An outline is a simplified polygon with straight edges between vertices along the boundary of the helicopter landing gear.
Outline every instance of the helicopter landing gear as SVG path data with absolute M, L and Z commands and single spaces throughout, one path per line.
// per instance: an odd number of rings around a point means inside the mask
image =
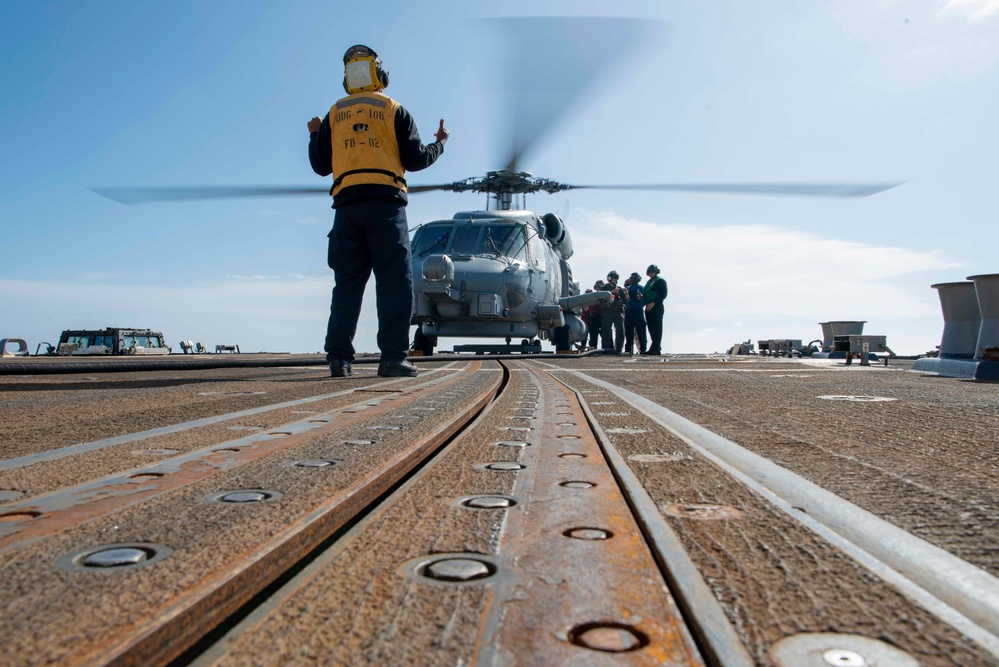
M 572 351 L 570 326 L 566 325 L 555 329 L 552 336 L 552 340 L 557 354 L 561 354 L 568 353 Z
M 432 337 L 424 335 L 421 328 L 417 327 L 413 340 L 413 351 L 419 355 L 424 356 L 432 356 L 434 348 L 437 343 L 437 337 Z

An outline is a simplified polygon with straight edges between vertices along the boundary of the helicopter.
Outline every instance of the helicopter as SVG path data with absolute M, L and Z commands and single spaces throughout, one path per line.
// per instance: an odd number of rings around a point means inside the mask
M 586 340 L 587 326 L 580 315 L 589 306 L 609 303 L 613 296 L 607 291 L 582 292 L 569 263 L 575 251 L 567 223 L 556 213 L 537 214 L 527 208 L 526 196 L 544 192 L 550 194 L 581 189 L 600 189 L 836 197 L 864 197 L 895 187 L 901 183 L 688 183 L 575 185 L 535 176 L 519 168 L 526 154 L 541 140 L 555 121 L 571 108 L 575 98 L 615 62 L 639 47 L 650 22 L 631 19 L 578 18 L 499 19 L 508 30 L 506 51 L 518 60 L 509 68 L 516 78 L 512 92 L 504 97 L 512 132 L 503 168 L 451 183 L 407 186 L 408 194 L 436 191 L 487 194 L 486 209 L 459 211 L 450 219 L 422 223 L 412 231 L 414 349 L 430 355 L 439 337 L 505 339 L 507 347 L 515 336 L 536 347 L 539 339 L 551 341 L 560 353 Z M 156 201 L 325 194 L 328 187 L 218 186 L 93 188 L 98 194 L 126 204 Z M 598 54 L 596 65 L 585 68 L 585 54 Z M 576 45 L 559 40 L 576 34 Z M 603 48 L 593 48 L 598 35 Z M 560 75 L 552 76 L 556 64 Z

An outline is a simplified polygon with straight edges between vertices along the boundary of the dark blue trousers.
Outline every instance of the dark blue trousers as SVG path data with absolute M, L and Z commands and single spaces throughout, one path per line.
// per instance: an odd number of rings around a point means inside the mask
M 376 302 L 378 321 L 377 343 L 383 360 L 402 360 L 408 356 L 410 326 L 412 317 L 413 285 L 410 244 L 405 203 L 385 200 L 367 200 L 335 209 L 334 225 L 329 235 L 328 263 L 334 274 L 335 285 L 332 292 L 331 308 L 325 344 L 327 360 L 354 361 L 354 341 L 365 287 L 373 270 L 376 283 Z
M 654 305 L 652 309 L 646 313 L 647 325 L 650 339 L 649 344 L 649 352 L 655 354 L 661 354 L 661 344 L 663 333 L 664 307 L 663 303 L 659 303 Z
M 640 348 L 640 352 L 644 353 L 647 349 L 647 328 L 644 308 L 628 308 L 625 313 L 625 350 L 628 352 L 633 352 L 634 341 L 636 333 L 638 335 Z

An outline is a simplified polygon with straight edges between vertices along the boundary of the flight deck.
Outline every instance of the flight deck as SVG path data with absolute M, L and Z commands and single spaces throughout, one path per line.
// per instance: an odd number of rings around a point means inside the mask
M 1 665 L 774 665 L 779 667 L 999 665 L 999 405 L 995 385 L 912 373 L 909 361 L 849 367 L 843 361 L 715 355 L 616 356 L 612 355 L 453 355 L 418 358 L 418 378 L 379 378 L 373 358 L 358 360 L 353 377 L 333 379 L 315 355 L 172 355 L 152 360 L 39 359 L 0 364 L 0 596 L 3 600 Z

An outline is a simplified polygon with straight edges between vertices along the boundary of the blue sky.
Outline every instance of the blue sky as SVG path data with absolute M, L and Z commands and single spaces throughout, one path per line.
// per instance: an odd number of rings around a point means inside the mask
M 0 336 L 53 342 L 64 327 L 139 326 L 162 330 L 176 350 L 179 339 L 240 345 L 242 350 L 312 352 L 321 350 L 333 274 L 325 267 L 326 235 L 333 217 L 326 196 L 122 206 L 91 193 L 91 186 L 218 184 L 314 185 L 323 182 L 308 168 L 306 122 L 341 96 L 342 52 L 353 43 L 367 43 L 379 52 L 392 78 L 388 91 L 412 112 L 426 140 L 442 116 L 453 133 L 445 154 L 430 170 L 410 176 L 410 183 L 447 183 L 503 166 L 503 80 L 490 65 L 498 38 L 484 17 L 586 15 L 656 19 L 662 31 L 580 97 L 523 162 L 533 174 L 572 183 L 831 181 L 907 181 L 896 190 L 859 200 L 580 191 L 529 198 L 532 210 L 563 212 L 575 239 L 574 275 L 586 286 L 613 268 L 623 275 L 657 262 L 670 284 L 664 348 L 674 352 L 712 352 L 749 338 L 818 338 L 820 320 L 868 320 L 867 333 L 884 334 L 897 353 L 921 353 L 939 343 L 943 320 L 932 284 L 999 270 L 994 240 L 996 159 L 999 154 L 999 0 L 853 0 L 834 2 L 616 2 L 612 10 L 597 2 L 414 3 L 389 1 L 362 7 L 330 2 L 154 3 L 60 2 L 13 3 L 0 27 L 0 217 Z M 482 196 L 432 193 L 412 196 L 408 212 L 411 225 L 482 207 Z M 359 350 L 374 351 L 373 290 L 368 292 L 356 343 Z

